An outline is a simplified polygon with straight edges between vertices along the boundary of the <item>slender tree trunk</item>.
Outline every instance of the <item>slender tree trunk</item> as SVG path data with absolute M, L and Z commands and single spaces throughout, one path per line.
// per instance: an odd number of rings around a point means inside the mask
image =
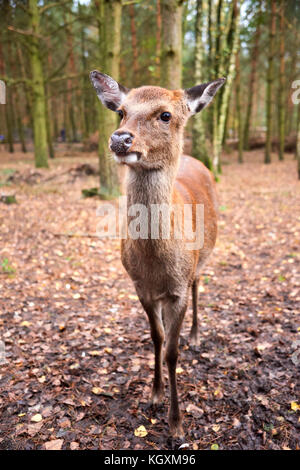
M 70 130 L 69 137 L 72 142 L 77 142 L 77 134 L 75 114 L 75 101 L 74 92 L 72 89 L 72 80 L 68 78 L 67 82 L 68 96 L 67 94 L 68 108 L 68 112 L 69 132 Z M 73 33 L 70 25 L 66 26 L 67 41 L 67 45 L 69 53 L 69 61 L 68 68 L 71 75 L 76 73 L 74 53 L 73 38 Z M 68 15 L 66 18 L 66 22 L 68 22 Z
M 6 96 L 5 115 L 6 125 L 7 135 L 5 139 L 5 140 L 7 144 L 7 148 L 10 153 L 14 153 L 13 129 L 13 122 L 11 110 L 12 104 L 12 89 L 11 87 L 7 87 L 6 92 Z
M 249 136 L 253 104 L 253 100 L 256 75 L 257 66 L 259 54 L 259 43 L 261 32 L 260 18 L 258 18 L 258 25 L 257 23 L 254 39 L 254 43 L 251 58 L 251 67 L 249 84 L 248 93 L 248 100 L 245 120 L 243 142 L 245 150 L 249 150 Z M 259 5 L 259 17 L 261 12 Z
M 87 91 L 90 87 L 88 76 L 85 72 L 87 71 L 86 48 L 86 44 L 85 25 L 82 23 L 80 36 L 81 40 L 81 58 L 82 70 L 84 73 L 82 80 L 82 85 L 83 93 L 82 91 L 83 109 L 83 124 L 84 122 L 83 131 L 83 138 L 87 138 L 90 133 L 90 126 L 89 111 L 90 113 L 89 104 L 89 96 Z M 79 12 L 81 15 L 82 7 L 79 3 Z
M 194 84 L 200 84 L 204 81 L 203 76 L 204 54 L 203 39 L 202 35 L 203 31 L 203 0 L 198 0 L 196 5 L 197 11 L 195 33 L 195 53 L 194 76 Z M 194 117 L 192 132 L 192 155 L 196 158 L 200 159 L 208 168 L 212 169 L 212 163 L 208 155 L 206 144 L 205 127 L 202 113 L 197 113 Z
M 213 44 L 212 13 L 213 8 L 212 7 L 212 0 L 208 0 L 208 17 L 207 26 L 208 48 L 207 65 L 208 73 L 208 78 L 211 80 L 216 77 L 214 75 L 213 64 Z M 214 110 L 214 104 L 207 109 L 207 117 L 208 129 L 211 136 L 213 136 L 213 132 L 214 120 L 213 116 Z
M 51 117 L 49 107 L 49 100 L 46 92 L 45 106 L 46 108 L 46 124 L 47 136 L 47 140 L 48 150 L 50 158 L 54 158 L 55 156 L 53 144 L 52 139 L 52 134 Z
M 46 124 L 46 116 L 45 93 L 43 75 L 42 63 L 40 55 L 39 46 L 40 41 L 39 37 L 41 33 L 40 28 L 40 14 L 37 0 L 28 0 L 29 14 L 29 25 L 33 34 L 30 38 L 30 58 L 32 78 L 33 106 L 34 139 L 35 155 L 35 167 L 48 167 L 47 131 Z
M 238 126 L 238 161 L 239 163 L 243 163 L 243 127 L 242 123 L 241 102 L 241 91 L 240 68 L 240 54 L 238 53 L 236 57 L 236 107 Z
M 21 145 L 21 150 L 24 154 L 27 151 L 26 146 L 24 130 L 22 115 L 20 109 L 20 101 L 21 103 L 19 90 L 16 87 L 15 92 L 15 98 L 14 103 L 16 118 L 17 122 L 17 126 L 19 138 Z
M 268 0 L 269 7 L 269 41 L 268 45 L 269 51 L 268 61 L 267 80 L 266 108 L 266 124 L 267 130 L 266 141 L 265 156 L 264 161 L 266 164 L 271 162 L 271 152 L 272 126 L 273 122 L 272 115 L 272 96 L 274 77 L 274 44 L 276 29 L 276 4 L 275 0 Z
M 161 0 L 162 22 L 162 34 L 161 57 L 161 76 L 162 86 L 169 89 L 177 89 L 181 88 L 181 82 L 182 64 L 181 65 L 182 56 L 182 0 Z
M 280 0 L 280 16 L 279 23 L 280 21 L 279 32 L 279 54 L 280 58 L 279 77 L 279 94 L 278 98 L 279 106 L 278 112 L 279 136 L 279 161 L 284 159 L 285 130 L 285 57 L 284 59 L 285 50 L 284 35 L 285 33 L 284 22 L 285 0 Z
M 10 153 L 14 153 L 13 131 L 13 127 L 12 106 L 13 108 L 12 101 L 12 87 L 6 86 L 6 105 L 0 105 L 4 107 L 5 122 L 6 126 L 5 141 L 7 149 Z M 6 66 L 5 62 L 2 48 L 0 43 L 0 66 L 1 72 L 4 76 L 6 73 Z
M 295 35 L 292 48 L 290 51 L 290 63 L 289 72 L 287 78 L 287 83 L 291 83 L 298 78 L 299 78 L 297 65 L 298 59 L 299 42 L 299 38 L 298 19 L 296 15 L 295 16 L 292 23 L 293 31 Z M 292 101 L 291 97 L 293 90 L 291 89 L 289 94 L 287 107 L 286 126 L 286 132 L 289 136 L 293 129 L 294 114 L 295 108 L 294 104 Z
M 122 5 L 121 0 L 113 0 L 107 1 L 103 0 L 99 0 L 95 2 L 97 10 L 97 17 L 99 28 L 99 40 L 100 62 L 102 65 L 101 71 L 111 76 L 117 81 L 119 78 L 120 47 L 121 25 L 121 19 Z M 112 160 L 108 148 L 108 141 L 110 136 L 117 127 L 117 114 L 107 109 L 99 102 L 99 155 L 100 177 L 100 191 L 104 194 L 106 193 L 111 194 L 119 192 L 119 188 L 116 165 Z
M 136 82 L 138 77 L 138 57 L 137 38 L 136 34 L 135 17 L 135 11 L 134 4 L 130 4 L 129 7 L 130 24 L 131 32 L 131 40 L 132 50 L 133 62 L 132 66 L 133 74 L 133 81 L 132 79 L 133 86 L 136 86 Z
M 0 47 L 0 67 L 3 75 L 11 75 L 11 45 L 8 38 L 4 36 L 4 32 L 6 24 L 11 21 L 11 8 L 10 4 L 8 0 L 5 0 L 3 7 L 3 15 L 1 19 L 3 23 L 0 30 L 1 37 L 0 39 L 6 39 L 7 45 L 4 49 L 1 43 Z M 8 152 L 13 153 L 14 151 L 13 133 L 14 125 L 14 119 L 13 96 L 13 86 L 6 86 L 6 104 L 4 105 L 4 109 L 6 128 L 5 143 L 6 141 Z
M 225 127 L 227 111 L 229 104 L 231 89 L 235 76 L 236 57 L 239 46 L 240 24 L 240 12 L 237 0 L 232 0 L 234 1 L 233 5 L 231 23 L 229 34 L 228 33 L 227 47 L 229 51 L 228 64 L 226 74 L 227 80 L 219 101 L 219 113 L 214 113 L 214 124 L 213 147 L 213 163 L 214 169 L 220 172 L 221 170 L 220 153 L 225 131 Z
M 49 95 L 51 95 L 51 89 L 50 84 L 45 84 L 45 96 L 46 118 L 47 139 L 48 149 L 48 150 L 50 158 L 54 158 L 55 156 L 53 142 L 53 138 L 52 123 L 51 121 L 52 117 L 51 102 L 51 98 L 49 98 Z M 50 49 L 51 45 L 50 40 L 47 40 L 47 45 L 49 49 L 48 56 L 47 69 L 48 75 L 52 69 L 52 55 Z
M 34 124 L 33 126 L 33 122 L 32 101 L 33 103 L 32 92 L 31 87 L 27 84 L 25 82 L 24 86 L 24 90 L 26 105 L 26 113 L 28 117 L 29 122 L 29 126 L 33 133 Z M 21 76 L 22 78 L 26 78 L 26 72 L 24 62 L 24 57 L 21 50 L 20 44 L 17 44 L 17 55 L 20 68 L 21 72 Z
M 23 117 L 24 113 L 22 112 L 21 111 L 21 105 L 22 101 L 19 86 L 16 86 L 14 92 L 13 108 L 15 109 L 16 122 L 17 126 L 18 134 L 21 145 L 21 151 L 26 154 L 26 146 L 24 129 L 23 122 Z M 14 61 L 10 60 L 10 68 L 13 70 L 14 76 L 18 76 L 17 73 L 19 74 L 20 73 L 16 71 L 16 64 L 18 63 L 15 59 Z M 14 48 L 15 53 L 14 57 L 16 57 L 18 53 L 18 49 L 16 45 L 15 50 Z M 10 56 L 12 59 L 12 55 L 10 50 Z
M 161 7 L 161 0 L 156 0 L 156 60 L 157 68 L 156 75 L 158 83 L 159 83 L 160 79 L 160 65 L 161 45 L 161 30 L 162 26 Z

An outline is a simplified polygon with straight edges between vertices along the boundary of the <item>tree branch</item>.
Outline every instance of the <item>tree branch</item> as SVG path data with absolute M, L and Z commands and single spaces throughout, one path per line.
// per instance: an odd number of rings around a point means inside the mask
M 64 80 L 72 79 L 84 76 L 87 74 L 85 73 L 77 73 L 79 74 L 75 74 L 65 75 L 60 77 L 54 78 L 48 81 L 51 83 L 59 81 Z
M 28 30 L 28 31 L 23 30 L 14 28 L 13 26 L 7 26 L 7 28 L 8 30 L 22 35 L 34 37 L 39 39 L 43 39 L 43 37 L 39 35 L 34 34 L 33 32 Z
M 44 6 L 40 8 L 40 14 L 42 14 L 46 11 L 54 7 L 60 6 L 64 6 L 63 5 L 71 2 L 73 0 L 64 0 L 62 1 L 54 2 L 50 4 L 44 5 Z
M 31 85 L 32 81 L 29 79 L 24 78 L 16 79 L 6 76 L 1 76 L 0 74 L 0 80 L 2 81 L 8 86 L 23 84 Z

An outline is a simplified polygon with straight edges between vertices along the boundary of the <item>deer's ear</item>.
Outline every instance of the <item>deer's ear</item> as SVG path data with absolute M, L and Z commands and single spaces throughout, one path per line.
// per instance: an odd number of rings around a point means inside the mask
M 95 70 L 90 73 L 90 78 L 93 85 L 96 91 L 98 97 L 104 105 L 112 111 L 116 111 L 122 103 L 125 97 L 130 90 L 124 87 L 117 82 L 111 77 L 96 70 Z
M 218 89 L 225 83 L 226 79 L 224 78 L 220 78 L 211 82 L 210 82 L 195 86 L 191 88 L 185 90 L 185 95 L 187 102 L 189 108 L 192 114 L 194 114 L 200 111 L 210 103 L 215 95 Z

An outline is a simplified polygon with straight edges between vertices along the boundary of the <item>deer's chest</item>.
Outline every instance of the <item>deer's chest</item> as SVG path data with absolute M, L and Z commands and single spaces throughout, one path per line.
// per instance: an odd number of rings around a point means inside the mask
M 161 240 L 157 240 L 154 244 L 152 240 L 125 240 L 122 245 L 122 262 L 126 270 L 133 281 L 137 290 L 146 290 L 153 293 L 153 296 L 177 295 L 184 285 L 189 283 L 190 278 L 192 277 L 190 261 L 184 252 L 177 246 L 171 246 Z

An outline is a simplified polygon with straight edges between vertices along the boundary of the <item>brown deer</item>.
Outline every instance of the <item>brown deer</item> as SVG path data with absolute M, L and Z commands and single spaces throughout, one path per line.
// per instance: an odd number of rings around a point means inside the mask
M 117 163 L 128 165 L 127 186 L 127 197 L 128 207 L 139 203 L 150 209 L 155 204 L 173 207 L 170 211 L 171 227 L 174 228 L 174 217 L 186 204 L 192 207 L 193 228 L 203 231 L 203 245 L 195 249 L 187 248 L 187 240 L 185 234 L 181 239 L 174 236 L 174 230 L 169 238 L 163 237 L 160 230 L 158 237 L 136 238 L 129 237 L 122 240 L 121 249 L 122 262 L 132 280 L 141 303 L 149 319 L 155 354 L 155 364 L 154 379 L 151 403 L 157 404 L 162 401 L 164 394 L 164 384 L 162 372 L 163 355 L 162 351 L 165 340 L 165 358 L 168 369 L 170 392 L 169 426 L 173 437 L 183 437 L 182 420 L 178 401 L 176 377 L 176 368 L 178 356 L 178 344 L 181 327 L 187 307 L 190 290 L 192 290 L 193 306 L 193 321 L 190 335 L 192 344 L 197 344 L 198 338 L 197 313 L 197 301 L 200 270 L 215 246 L 217 231 L 217 198 L 213 176 L 201 162 L 189 156 L 182 156 L 184 128 L 188 118 L 201 110 L 210 103 L 217 91 L 226 80 L 222 78 L 184 90 L 171 91 L 155 86 L 144 86 L 130 90 L 122 86 L 110 77 L 95 70 L 89 75 L 99 98 L 105 106 L 119 114 L 121 118 L 120 128 L 111 135 L 109 145 Z M 196 205 L 202 205 L 204 213 L 204 222 L 202 227 L 196 227 L 195 212 Z M 132 220 L 128 216 L 127 225 Z M 162 217 L 157 224 L 162 225 Z

